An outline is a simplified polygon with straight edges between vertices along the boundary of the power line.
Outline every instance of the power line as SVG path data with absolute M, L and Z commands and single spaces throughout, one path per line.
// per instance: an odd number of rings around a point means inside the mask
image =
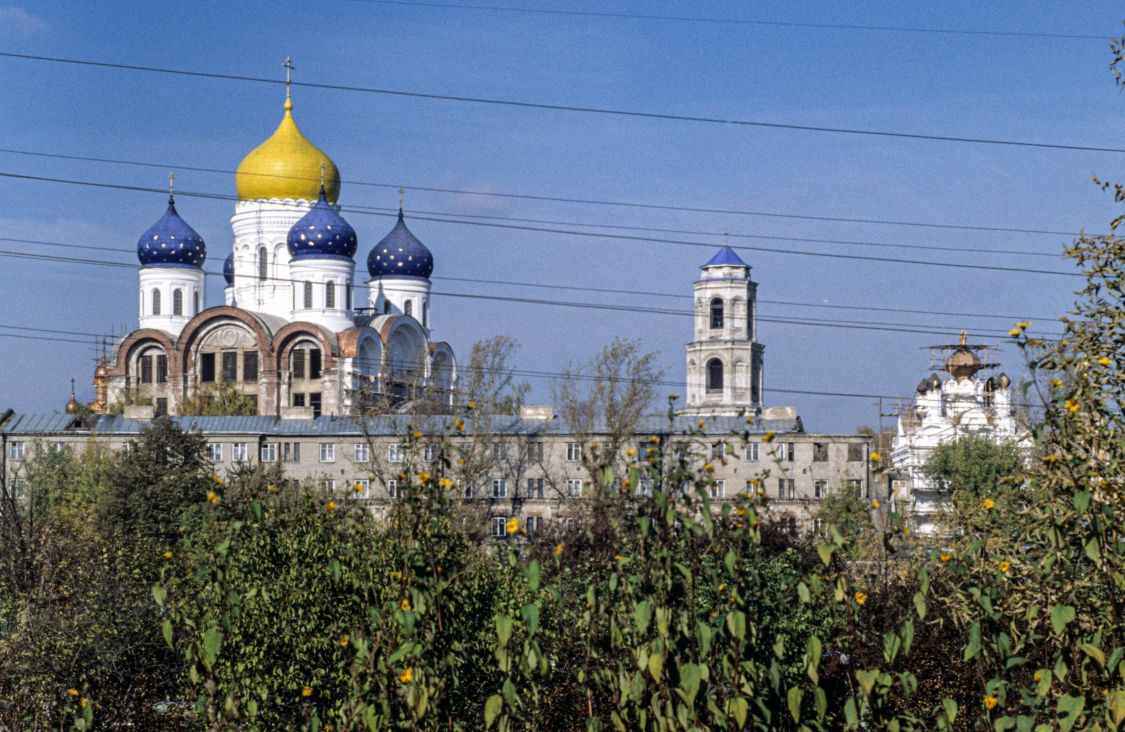
M 911 227 L 933 229 L 1045 235 L 1073 237 L 1080 236 L 1081 232 L 1069 231 L 895 220 L 798 214 L 764 211 L 685 206 L 632 201 L 579 198 L 415 185 L 345 179 L 342 184 L 419 192 L 501 198 L 533 201 L 691 213 L 698 213 L 856 224 Z M 152 168 L 231 175 L 237 171 L 204 167 L 33 151 L 0 147 L 0 153 Z M 314 182 L 320 179 L 297 176 L 253 174 L 257 177 Z
M 1002 315 L 870 306 L 847 305 L 766 299 L 758 298 L 756 303 L 765 304 L 825 309 L 869 311 L 984 319 L 997 319 L 1015 322 L 1023 320 L 1053 320 L 1055 316 L 1037 315 Z M 486 279 L 436 275 L 431 275 L 430 280 L 460 282 L 504 286 L 511 286 L 623 295 L 646 296 L 690 300 L 693 296 L 665 292 L 606 288 L 571 285 L 562 285 L 540 282 Z M 135 254 L 134 248 L 111 247 L 0 237 L 0 241 L 87 250 L 109 251 L 122 254 Z M 355 289 L 365 289 L 367 285 L 355 284 Z M 219 273 L 208 272 L 213 277 Z
M 947 268 L 1070 277 L 1082 277 L 1081 273 L 1029 268 L 979 264 L 972 264 L 871 256 L 866 255 L 817 252 L 747 245 L 737 245 L 730 248 L 739 250 L 780 254 L 787 256 L 800 256 Z M 716 243 L 633 235 L 616 234 L 503 223 L 461 220 L 456 218 L 414 215 L 411 219 L 432 222 L 591 238 L 715 249 Z M 149 187 L 31 175 L 0 171 L 0 176 L 14 179 L 140 192 L 165 193 L 166 189 Z M 395 215 L 386 210 L 370 207 L 341 207 L 342 211 L 365 215 L 388 217 Z M 176 195 L 226 201 L 238 200 L 236 196 L 185 191 L 178 191 Z
M 664 113 L 505 99 L 452 95 L 351 85 L 304 82 L 290 82 L 294 86 L 319 89 L 431 100 L 550 111 L 701 124 L 840 134 L 873 137 L 965 144 L 1088 152 L 1125 153 L 1124 148 L 945 135 L 822 126 Z M 101 68 L 276 85 L 289 83 L 280 80 L 244 75 L 97 61 L 92 60 L 6 52 L 0 52 L 0 57 Z
M 688 317 L 694 317 L 693 311 L 664 308 L 554 300 L 509 296 L 433 291 L 431 295 L 458 298 L 581 309 Z M 812 327 L 829 327 L 839 329 L 872 330 L 885 333 L 900 333 L 955 337 L 958 332 L 937 329 L 933 326 L 901 323 L 884 323 L 868 321 L 853 321 L 837 319 L 789 318 L 758 316 L 756 321 Z M 73 264 L 84 264 L 136 270 L 136 265 L 94 259 L 19 252 L 0 250 L 0 257 L 11 256 L 42 261 L 52 261 Z M 1002 332 L 994 329 L 977 329 L 978 332 L 1000 334 L 995 337 L 982 336 L 982 338 L 993 340 L 1003 340 Z M 303 282 L 292 278 L 268 277 L 268 281 L 303 284 Z M 224 276 L 221 272 L 203 270 L 205 275 L 216 277 Z
M 490 11 L 508 13 L 616 19 L 665 21 L 683 23 L 836 30 L 852 30 L 925 34 L 984 36 L 989 37 L 1109 41 L 1109 36 L 1021 31 L 1000 31 L 957 28 L 950 29 L 910 26 L 891 26 L 852 24 L 837 24 L 716 17 L 656 15 L 631 13 L 583 11 L 456 3 L 425 2 L 417 0 L 352 0 L 372 4 L 445 9 Z

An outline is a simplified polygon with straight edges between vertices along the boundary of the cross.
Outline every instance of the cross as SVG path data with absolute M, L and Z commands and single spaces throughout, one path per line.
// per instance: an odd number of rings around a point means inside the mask
M 286 70 L 286 77 L 287 97 L 289 94 L 289 89 L 291 82 L 291 71 L 295 68 L 292 63 L 291 58 L 287 56 L 287 57 L 282 65 Z
M 174 183 L 175 177 L 174 172 L 169 172 L 168 176 L 169 184 L 169 188 L 170 198 L 174 193 Z
M 404 200 L 404 188 L 400 186 L 398 190 L 399 194 L 399 210 L 401 215 L 403 210 Z
M 71 377 L 71 389 L 72 397 L 74 397 L 75 393 L 75 379 Z
M 322 160 L 320 163 L 320 181 L 321 187 L 323 190 L 325 183 L 325 162 Z

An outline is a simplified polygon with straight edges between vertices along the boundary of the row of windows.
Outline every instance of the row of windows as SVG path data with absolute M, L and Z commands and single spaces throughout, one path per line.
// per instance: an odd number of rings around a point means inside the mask
M 171 314 L 174 316 L 180 316 L 184 315 L 184 291 L 180 288 L 175 288 L 172 292 L 172 303 Z M 150 302 L 150 310 L 152 315 L 162 315 L 162 292 L 158 289 L 154 287 L 151 291 Z M 192 294 L 193 304 L 192 314 L 198 314 L 200 309 L 199 291 L 194 289 Z M 144 310 L 142 294 L 142 313 Z
M 329 280 L 324 283 L 324 309 L 335 309 L 337 306 L 336 302 L 337 298 L 337 284 L 333 281 Z M 310 282 L 304 282 L 302 289 L 302 304 L 304 309 L 312 309 L 314 306 L 314 283 Z M 342 304 L 344 309 L 350 310 L 352 298 L 352 286 L 348 283 L 345 287 L 344 300 Z
M 790 462 L 795 460 L 796 450 L 796 443 L 790 442 L 780 442 L 775 444 L 772 457 L 777 461 L 783 461 Z M 862 462 L 864 458 L 864 443 L 855 442 L 847 444 L 847 462 Z M 743 448 L 743 460 L 752 462 L 761 460 L 762 448 L 762 443 L 748 443 Z M 829 457 L 829 443 L 813 442 L 812 447 L 813 453 L 812 462 L 827 462 Z M 711 445 L 711 460 L 717 460 L 726 455 L 726 443 L 718 442 Z

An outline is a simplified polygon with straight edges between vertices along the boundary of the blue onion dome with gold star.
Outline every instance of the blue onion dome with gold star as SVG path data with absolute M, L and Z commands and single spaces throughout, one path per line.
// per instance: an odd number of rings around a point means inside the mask
M 402 277 L 429 278 L 433 270 L 433 257 L 430 251 L 406 226 L 402 209 L 400 208 L 395 226 L 370 252 L 367 259 L 368 272 L 372 278 L 393 276 Z
M 234 286 L 234 255 L 233 251 L 227 257 L 224 262 L 223 269 L 223 276 L 227 286 Z
M 137 244 L 137 255 L 141 266 L 184 267 L 202 267 L 206 257 L 206 247 L 203 238 L 182 219 L 175 208 L 174 198 L 170 195 L 167 212 L 141 236 Z
M 358 240 L 355 230 L 339 214 L 327 199 L 324 186 L 322 185 L 317 203 L 300 219 L 291 228 L 287 236 L 287 249 L 292 259 L 330 258 L 351 259 L 357 250 Z

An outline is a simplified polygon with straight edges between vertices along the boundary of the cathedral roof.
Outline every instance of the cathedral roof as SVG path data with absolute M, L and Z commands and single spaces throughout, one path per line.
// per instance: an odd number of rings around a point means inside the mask
M 334 162 L 302 134 L 292 115 L 292 100 L 287 94 L 282 121 L 273 134 L 245 157 L 238 166 L 235 183 L 238 197 L 242 200 L 279 199 L 316 200 L 322 178 L 328 201 L 336 203 L 340 192 L 340 174 Z
M 400 208 L 397 222 L 390 232 L 372 249 L 368 256 L 367 263 L 369 273 L 372 278 L 391 276 L 428 278 L 433 272 L 433 258 L 430 251 L 405 225 L 403 212 Z
M 317 203 L 300 219 L 291 228 L 287 236 L 287 249 L 292 259 L 331 258 L 351 258 L 357 250 L 358 242 L 356 232 L 327 201 L 325 188 L 321 187 Z
M 170 196 L 168 207 L 164 215 L 141 236 L 137 244 L 137 255 L 141 265 L 147 266 L 202 267 L 206 258 L 206 247 L 203 238 L 181 218 L 174 205 L 174 199 Z
M 729 246 L 723 246 L 706 264 L 702 265 L 702 268 L 717 266 L 732 266 L 749 267 Z

